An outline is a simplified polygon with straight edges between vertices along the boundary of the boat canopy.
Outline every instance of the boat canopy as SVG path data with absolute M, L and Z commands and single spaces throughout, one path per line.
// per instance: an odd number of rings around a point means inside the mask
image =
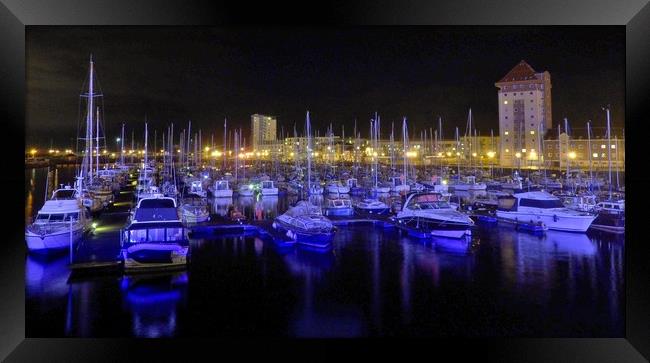
M 52 199 L 55 200 L 66 200 L 75 199 L 76 190 L 67 188 L 65 189 L 59 189 L 54 191 L 53 194 Z
M 44 203 L 43 207 L 39 210 L 38 214 L 44 214 L 67 213 L 71 213 L 78 212 L 81 208 L 78 201 L 75 199 L 70 199 L 68 200 L 49 200 Z
M 174 198 L 164 197 L 159 198 L 149 198 L 141 199 L 138 204 L 138 209 L 143 208 L 149 208 L 147 209 L 156 208 L 176 208 L 176 204 Z

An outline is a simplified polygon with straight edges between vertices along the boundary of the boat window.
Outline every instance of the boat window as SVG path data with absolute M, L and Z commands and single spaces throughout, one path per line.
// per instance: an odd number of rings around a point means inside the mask
M 45 221 L 49 219 L 50 215 L 48 214 L 39 214 L 41 213 L 37 214 L 36 220 L 43 221 Z
M 147 236 L 147 231 L 146 229 L 142 229 L 140 230 L 134 230 L 130 231 L 129 236 L 129 242 L 133 243 L 142 242 L 146 242 Z
M 165 241 L 165 228 L 153 228 L 148 230 L 148 236 L 147 240 L 151 242 L 153 241 L 154 242 Z
M 60 190 L 56 192 L 53 199 L 72 199 L 74 196 L 75 190 Z
M 184 239 L 183 232 L 183 228 L 178 227 L 180 228 L 167 228 L 167 233 L 166 240 L 169 241 L 177 241 L 182 240 Z
M 74 220 L 78 220 L 79 216 L 79 215 L 78 211 L 77 213 L 68 213 L 66 219 L 70 220 L 70 219 Z
M 51 214 L 50 217 L 50 221 L 55 221 L 53 222 L 62 221 L 64 220 L 64 214 Z
M 175 208 L 174 201 L 171 199 L 145 199 L 140 201 L 140 203 L 139 207 L 142 208 Z
M 620 209 L 619 205 L 614 205 L 614 209 Z
M 520 206 L 525 207 L 544 208 L 542 209 L 555 208 L 563 208 L 564 206 L 562 202 L 558 199 L 539 200 L 522 198 L 520 201 Z

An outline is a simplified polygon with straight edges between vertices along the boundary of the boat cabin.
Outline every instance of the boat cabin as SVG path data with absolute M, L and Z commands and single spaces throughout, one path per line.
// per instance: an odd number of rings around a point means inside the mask
M 447 209 L 451 208 L 451 207 L 447 200 L 439 193 L 423 193 L 419 194 L 415 193 L 408 196 L 403 208 L 407 208 L 413 210 L 438 209 Z
M 275 189 L 274 184 L 272 180 L 265 180 L 261 182 L 263 183 L 262 184 L 261 188 L 264 189 Z
M 170 242 L 177 243 L 182 241 L 186 241 L 185 230 L 181 222 L 152 222 L 154 223 L 137 224 L 133 224 L 127 228 L 121 236 L 122 238 L 121 244 L 127 243 L 131 244 L 138 243 L 147 243 L 156 242 L 161 243 Z
M 347 179 L 347 186 L 350 188 L 357 188 L 358 184 L 357 179 L 355 178 L 349 178 L 351 179 Z
M 70 186 L 66 186 L 62 189 L 58 189 L 53 192 L 51 200 L 67 200 L 76 199 L 77 195 L 77 191 Z
M 230 190 L 229 183 L 227 180 L 218 180 L 215 184 L 215 190 Z
M 201 193 L 203 190 L 202 184 L 200 180 L 195 180 L 191 182 L 190 187 L 190 193 Z
M 608 213 L 624 213 L 625 209 L 625 205 L 624 201 L 604 201 L 596 204 L 596 210 Z
M 328 203 L 327 208 L 350 208 L 352 207 L 350 199 L 346 199 L 339 198 L 335 199 L 328 199 Z
M 522 207 L 545 209 L 565 208 L 564 203 L 558 198 L 546 192 L 528 192 L 524 193 L 515 194 L 512 196 L 506 196 L 498 197 L 498 209 L 504 211 L 515 211 Z

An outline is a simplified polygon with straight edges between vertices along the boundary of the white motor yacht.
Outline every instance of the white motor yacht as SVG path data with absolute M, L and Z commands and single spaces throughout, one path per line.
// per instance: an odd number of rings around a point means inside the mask
M 533 192 L 517 193 L 510 197 L 500 197 L 497 212 L 497 217 L 501 220 L 517 223 L 528 223 L 535 224 L 542 223 L 552 230 L 568 231 L 573 232 L 585 232 L 597 216 L 590 213 L 570 209 L 565 207 L 561 200 L 547 192 L 539 191 Z
M 35 219 L 26 229 L 25 236 L 28 249 L 33 252 L 45 252 L 58 249 L 69 248 L 70 243 L 75 244 L 82 238 L 83 234 L 91 228 L 91 220 L 88 211 L 82 204 L 76 190 L 70 187 L 54 190 L 51 200 L 46 200 L 43 206 L 39 211 Z
M 468 216 L 453 209 L 440 193 L 423 192 L 425 193 L 413 193 L 408 196 L 400 211 L 396 214 L 396 220 L 399 226 L 413 231 L 422 237 L 431 236 L 438 236 L 454 238 L 460 238 L 471 234 L 470 228 L 474 223 Z

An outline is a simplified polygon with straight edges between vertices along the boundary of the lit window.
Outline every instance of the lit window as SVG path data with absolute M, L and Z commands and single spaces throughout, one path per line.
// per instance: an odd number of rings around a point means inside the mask
M 507 106 L 508 102 L 507 99 L 506 101 L 505 99 L 504 104 L 506 104 Z
M 505 135 L 509 135 L 509 132 L 507 131 L 504 132 Z
M 602 144 L 601 145 L 601 149 L 605 149 L 606 147 L 606 145 Z
M 523 152 L 521 153 L 525 153 L 526 151 L 526 150 L 524 147 L 521 151 Z
M 508 153 L 509 151 L 509 149 L 505 149 L 505 152 Z
M 535 131 L 530 131 L 530 134 L 533 135 L 535 134 Z
M 611 149 L 615 149 L 616 148 L 615 145 L 611 145 Z
M 591 155 L 595 158 L 599 157 L 598 156 L 598 153 L 594 153 Z

